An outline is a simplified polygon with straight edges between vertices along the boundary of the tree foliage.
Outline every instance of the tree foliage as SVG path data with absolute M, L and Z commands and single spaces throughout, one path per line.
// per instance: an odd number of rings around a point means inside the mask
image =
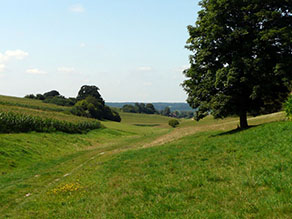
M 110 120 L 120 122 L 121 120 L 120 115 L 109 107 L 105 105 L 105 102 L 99 93 L 99 88 L 95 86 L 84 85 L 80 89 L 78 93 L 77 98 L 67 98 L 61 95 L 58 91 L 54 90 L 50 91 L 43 94 L 37 94 L 36 96 L 32 94 L 24 96 L 26 98 L 42 100 L 44 101 L 42 102 L 49 103 L 64 106 L 73 106 L 70 111 L 74 115 L 97 119 L 102 120 Z
M 146 104 L 142 103 L 135 103 L 135 105 L 134 106 L 129 104 L 123 106 L 122 108 L 123 112 L 136 113 L 153 114 L 157 113 L 157 111 L 154 106 L 154 105 L 150 103 Z
M 239 115 L 241 128 L 247 128 L 246 114 L 256 115 L 276 111 L 280 109 L 290 90 L 292 72 L 291 68 L 292 60 L 292 0 L 253 0 L 249 1 L 227 0 L 202 0 L 200 4 L 202 8 L 195 26 L 188 26 L 190 37 L 187 42 L 187 48 L 194 53 L 190 57 L 191 67 L 183 72 L 188 79 L 184 81 L 183 85 L 188 95 L 188 103 L 194 108 L 198 109 L 195 116 L 198 121 L 210 113 L 216 118 L 223 118 L 230 115 Z
M 170 116 L 171 115 L 171 111 L 169 107 L 165 107 L 165 109 L 161 111 L 161 114 L 164 116 Z
M 95 86 L 91 86 L 86 85 L 82 86 L 78 93 L 78 95 L 76 99 L 79 100 L 72 109 L 71 113 L 75 115 L 81 116 L 98 119 L 101 120 L 110 120 L 120 122 L 121 118 L 118 113 L 113 110 L 109 107 L 105 105 L 105 102 L 99 93 L 99 89 Z
M 47 92 L 43 94 L 44 98 L 46 98 L 60 96 L 60 93 L 58 91 L 54 90 Z
M 286 102 L 285 101 L 284 107 L 287 117 L 289 120 L 292 120 L 292 96 L 291 94 Z
M 105 104 L 104 101 L 99 92 L 99 88 L 93 85 L 92 86 L 88 85 L 85 85 L 81 87 L 78 93 L 77 98 L 78 101 L 86 99 L 89 96 L 94 97 L 96 99 L 101 103 L 104 105 Z

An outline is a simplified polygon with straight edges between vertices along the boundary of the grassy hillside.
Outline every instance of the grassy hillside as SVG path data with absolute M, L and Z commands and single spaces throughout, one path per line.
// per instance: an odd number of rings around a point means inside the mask
M 10 112 L 19 113 L 27 115 L 38 116 L 44 118 L 50 118 L 71 122 L 75 122 L 94 121 L 94 119 L 84 118 L 86 117 L 80 117 L 72 115 L 69 113 L 70 107 L 56 106 L 58 105 L 43 103 L 42 101 L 23 98 L 0 96 L 0 112 Z
M 120 112 L 120 114 L 122 118 L 122 123 L 131 124 L 131 125 L 140 126 L 157 126 L 166 127 L 170 118 L 168 117 L 158 115 L 142 114 L 130 113 Z
M 134 218 L 262 218 L 288 218 L 292 216 L 291 199 L 292 172 L 291 165 L 292 138 L 290 134 L 292 130 L 292 122 L 272 122 L 284 119 L 283 112 L 249 119 L 253 127 L 244 131 L 232 131 L 237 127 L 238 119 L 214 120 L 210 117 L 198 122 L 190 120 L 181 120 L 181 124 L 176 130 L 167 125 L 169 118 L 153 115 L 121 113 L 122 123 L 110 122 L 106 121 L 101 123 L 107 128 L 90 131 L 86 134 L 42 133 L 0 134 L 0 213 L 3 217 L 24 218 Z M 66 115 L 60 112 L 37 111 L 45 116 L 49 113 L 53 116 Z M 18 106 L 0 105 L 0 110 L 17 110 Z M 35 109 L 25 107 L 28 113 L 33 113 Z M 76 119 L 68 115 L 67 119 Z
M 24 98 L 12 97 L 8 96 L 4 96 L 0 95 L 0 100 L 1 108 L 3 105 L 12 106 L 16 106 L 26 108 L 41 110 L 45 111 L 64 112 L 69 111 L 70 108 L 69 107 L 59 106 L 52 104 L 43 103 L 41 100 L 37 100 Z

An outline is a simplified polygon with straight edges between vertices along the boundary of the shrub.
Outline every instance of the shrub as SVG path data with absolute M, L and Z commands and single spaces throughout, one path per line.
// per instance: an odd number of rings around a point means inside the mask
M 174 119 L 170 120 L 168 123 L 171 127 L 175 128 L 176 127 L 180 124 L 178 120 Z
M 292 120 L 292 95 L 290 95 L 290 96 L 284 105 L 284 108 L 286 112 L 286 114 L 289 120 Z
M 26 115 L 17 113 L 7 112 L 9 113 L 4 112 L 0 112 L 0 133 L 11 133 L 28 132 L 32 131 L 41 132 L 46 132 L 61 131 L 67 133 L 81 133 L 86 132 L 90 130 L 101 128 L 100 122 L 96 121 L 81 122 L 75 123 L 48 118 L 43 118 L 36 116 Z

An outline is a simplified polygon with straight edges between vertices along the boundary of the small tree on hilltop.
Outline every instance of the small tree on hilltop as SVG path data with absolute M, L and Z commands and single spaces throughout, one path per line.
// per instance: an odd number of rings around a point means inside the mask
M 88 117 L 97 119 L 101 120 L 103 119 L 115 121 L 119 122 L 122 120 L 121 119 L 118 113 L 112 110 L 110 107 L 106 106 L 104 101 L 98 91 L 99 91 L 98 87 L 94 86 L 83 85 L 81 88 L 76 99 L 76 100 L 73 101 L 77 103 L 71 108 L 71 113 L 75 115 Z
M 86 99 L 89 96 L 96 98 L 98 101 L 104 105 L 105 104 L 104 101 L 99 92 L 99 88 L 95 86 L 83 85 L 85 86 L 82 86 L 78 93 L 77 98 L 78 102 L 80 100 Z
M 58 96 L 60 96 L 60 93 L 58 91 L 54 90 L 47 92 L 43 94 L 44 99 L 48 98 L 52 98 Z
M 230 115 L 238 115 L 240 119 L 240 128 L 248 128 L 247 113 L 255 115 L 265 112 L 273 112 L 281 109 L 282 104 L 289 94 L 292 74 L 292 1 L 282 0 L 239 1 L 235 0 L 203 0 L 199 3 L 203 9 L 199 13 L 198 19 L 195 26 L 188 26 L 190 36 L 187 47 L 194 54 L 190 56 L 191 67 L 183 72 L 188 79 L 183 84 L 184 88 L 188 94 L 188 102 L 192 107 L 197 109 L 195 117 L 198 121 L 210 113 L 216 118 L 223 118 Z

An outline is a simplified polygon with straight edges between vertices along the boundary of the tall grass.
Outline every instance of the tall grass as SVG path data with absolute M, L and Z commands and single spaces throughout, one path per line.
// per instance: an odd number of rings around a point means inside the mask
M 74 123 L 66 121 L 62 121 L 50 118 L 43 118 L 36 116 L 22 114 L 18 113 L 8 112 L 0 112 L 0 133 L 9 133 L 28 132 L 32 131 L 41 132 L 48 132 L 61 131 L 67 133 L 81 133 L 86 132 L 90 130 L 101 128 L 100 122 L 96 121 L 87 121 Z

